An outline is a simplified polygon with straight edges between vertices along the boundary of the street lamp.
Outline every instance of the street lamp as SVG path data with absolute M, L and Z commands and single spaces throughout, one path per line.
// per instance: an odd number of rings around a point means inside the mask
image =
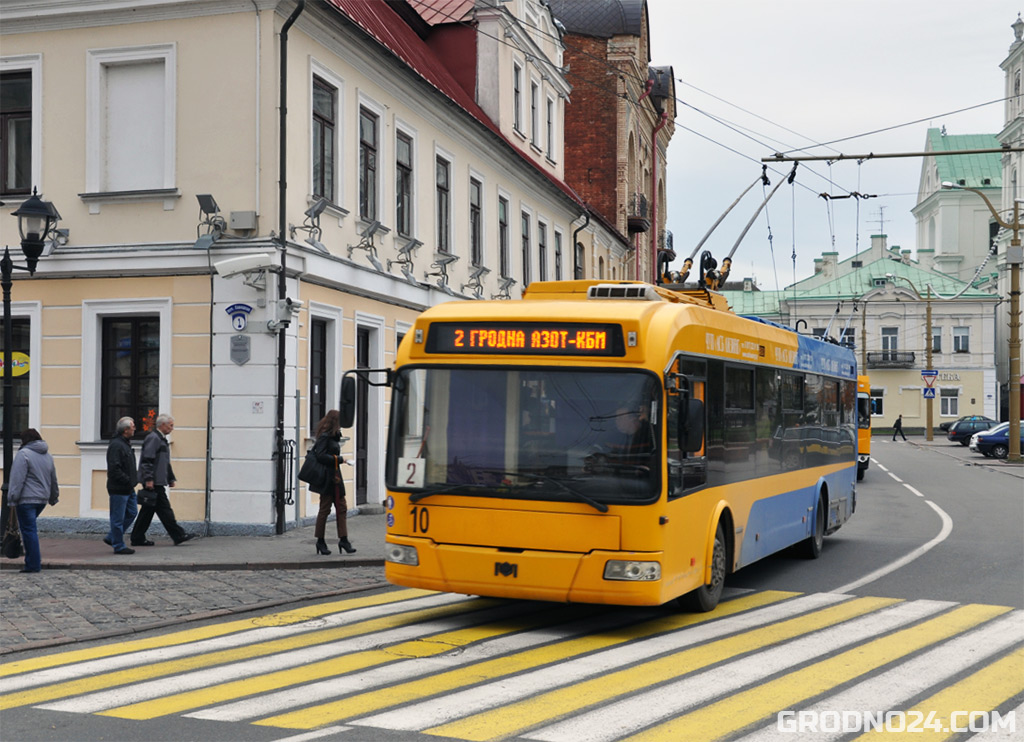
M 26 267 L 14 265 L 6 245 L 0 264 L 0 282 L 3 294 L 3 464 L 2 509 L 0 516 L 5 531 L 8 514 L 7 498 L 11 466 L 13 461 L 13 359 L 12 355 L 13 335 L 11 312 L 11 294 L 13 270 L 26 270 L 30 275 L 34 274 L 39 259 L 42 254 L 46 241 L 53 233 L 60 216 L 53 204 L 42 200 L 34 189 L 32 194 L 12 215 L 17 217 L 22 248 L 26 261 Z
M 1010 245 L 1006 252 L 1006 262 L 1010 269 L 1010 291 L 1009 386 L 1009 446 L 1008 461 L 1021 463 L 1020 438 L 1020 353 L 1021 349 L 1020 292 L 1020 278 L 1021 266 L 1024 261 L 1024 253 L 1019 234 L 1022 226 L 1019 219 L 1019 204 L 1015 197 L 1013 207 L 1013 223 L 1007 223 L 1002 219 L 989 199 L 982 191 L 948 182 L 943 182 L 940 186 L 944 189 L 953 189 L 970 191 L 981 197 L 988 207 L 995 221 L 1002 227 L 1012 231 L 1012 237 Z
M 889 273 L 885 277 L 891 281 L 899 279 L 907 282 L 914 291 L 919 300 L 923 298 L 926 302 L 926 337 L 925 341 L 926 353 L 926 370 L 932 371 L 933 332 L 932 323 L 931 284 L 926 285 L 927 291 L 926 297 L 921 296 L 919 290 L 909 278 Z M 933 397 L 926 397 L 926 441 L 933 442 Z

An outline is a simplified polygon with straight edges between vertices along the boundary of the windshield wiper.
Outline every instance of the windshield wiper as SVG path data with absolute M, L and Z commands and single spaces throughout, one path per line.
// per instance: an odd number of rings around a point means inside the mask
M 454 483 L 450 484 L 442 484 L 431 487 L 412 494 L 409 498 L 410 502 L 416 502 L 422 499 L 438 494 L 458 494 L 482 489 L 487 490 L 493 489 L 491 485 L 486 485 L 470 483 Z
M 506 476 L 527 478 L 536 483 L 548 483 L 553 484 L 567 494 L 605 514 L 609 509 L 607 505 L 591 498 L 582 492 L 568 485 L 561 479 L 548 475 L 525 472 L 514 472 L 492 469 L 483 469 L 484 472 Z

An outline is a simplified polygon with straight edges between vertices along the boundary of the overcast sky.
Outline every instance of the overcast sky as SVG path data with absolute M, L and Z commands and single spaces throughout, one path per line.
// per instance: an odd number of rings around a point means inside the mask
M 945 126 L 948 134 L 998 133 L 1003 125 L 1004 106 L 998 102 L 960 113 L 951 112 L 1001 99 L 1005 80 L 1000 66 L 1014 37 L 1011 25 L 1024 5 L 1022 0 L 648 0 L 653 65 L 672 65 L 676 80 L 677 128 L 669 148 L 668 227 L 673 233 L 678 267 L 720 215 L 760 175 L 762 157 L 807 146 L 807 155 L 923 152 L 928 127 Z M 802 164 L 797 169 L 797 186 L 783 185 L 735 252 L 732 279 L 754 276 L 763 290 L 783 288 L 793 282 L 795 246 L 797 280 L 813 273 L 813 259 L 834 249 L 842 260 L 869 246 L 871 234 L 887 233 L 889 244 L 916 251 L 915 222 L 910 210 L 915 204 L 921 169 L 921 158 Z M 721 263 L 766 194 L 755 185 L 704 245 Z M 831 217 L 821 192 L 841 195 L 851 191 L 878 196 L 858 201 L 852 198 L 832 202 Z M 769 171 L 773 187 L 789 172 L 792 164 L 774 164 Z M 894 126 L 885 133 L 847 138 Z M 829 147 L 810 145 L 846 139 Z M 774 260 L 767 235 L 770 223 Z

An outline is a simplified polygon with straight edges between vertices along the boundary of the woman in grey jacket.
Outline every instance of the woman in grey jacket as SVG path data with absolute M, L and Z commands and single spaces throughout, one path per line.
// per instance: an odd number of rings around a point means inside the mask
M 15 506 L 25 551 L 25 566 L 21 572 L 41 572 L 41 559 L 36 522 L 37 518 L 47 504 L 56 505 L 60 496 L 54 462 L 48 451 L 48 446 L 36 429 L 30 428 L 21 433 L 22 443 L 12 464 L 8 494 L 8 503 Z

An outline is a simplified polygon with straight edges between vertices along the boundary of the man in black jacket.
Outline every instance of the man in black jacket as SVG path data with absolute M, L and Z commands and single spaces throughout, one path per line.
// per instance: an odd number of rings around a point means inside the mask
M 176 480 L 170 461 L 168 435 L 174 428 L 174 419 L 170 415 L 160 414 L 155 419 L 154 428 L 144 440 L 139 463 L 139 482 L 144 486 L 138 497 L 140 505 L 139 514 L 131 535 L 132 546 L 150 546 L 154 543 L 146 538 L 146 534 L 154 514 L 158 517 L 175 544 L 179 545 L 193 538 L 178 523 L 166 493 L 166 487 L 175 487 Z
M 137 475 L 135 455 L 131 445 L 131 440 L 135 432 L 135 425 L 132 417 L 123 417 L 117 421 L 115 435 L 111 440 L 107 450 L 107 480 L 106 484 L 109 497 L 109 509 L 110 529 L 104 541 L 113 547 L 115 554 L 131 555 L 136 552 L 124 544 L 124 531 L 132 525 L 137 513 L 136 492 Z

